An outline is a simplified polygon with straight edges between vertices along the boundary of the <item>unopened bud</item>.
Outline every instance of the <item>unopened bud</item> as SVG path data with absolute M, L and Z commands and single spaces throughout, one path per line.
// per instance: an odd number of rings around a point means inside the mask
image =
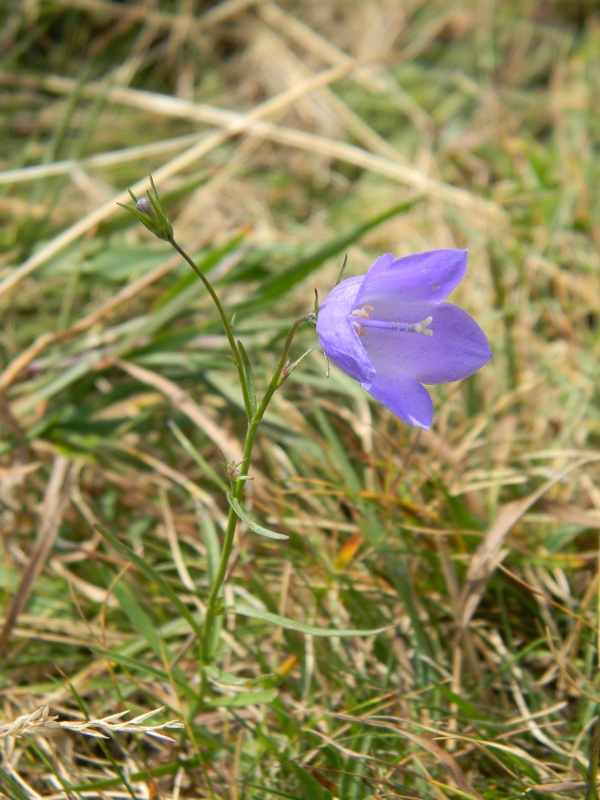
M 148 215 L 155 218 L 151 203 L 148 197 L 145 196 L 140 198 L 136 201 L 136 209 L 140 212 Z
M 135 215 L 149 230 L 159 238 L 168 241 L 173 241 L 173 229 L 158 195 L 152 176 L 150 176 L 151 188 L 145 197 L 137 198 L 131 190 L 128 191 L 135 204 L 135 208 L 119 204 Z

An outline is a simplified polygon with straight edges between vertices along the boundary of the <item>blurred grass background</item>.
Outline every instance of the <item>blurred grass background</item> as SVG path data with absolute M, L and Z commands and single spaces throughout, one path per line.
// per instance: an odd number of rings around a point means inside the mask
M 116 732 L 107 744 L 72 731 L 1 737 L 0 791 L 10 798 L 288 798 L 362 800 L 369 798 L 595 798 L 597 679 L 599 476 L 600 13 L 594 0 L 262 0 L 111 2 L 107 0 L 8 0 L 0 13 L 0 315 L 0 593 L 2 608 L 0 691 L 4 724 L 47 704 L 63 720 L 97 720 L 129 708 L 133 716 L 165 705 L 157 721 L 178 718 L 186 727 L 169 741 Z M 245 426 L 243 407 L 216 313 L 190 269 L 115 204 L 145 189 L 151 171 L 179 238 L 213 279 L 265 387 L 291 320 L 312 308 L 314 287 L 325 297 L 347 252 L 349 275 L 362 273 L 382 251 L 399 255 L 443 247 L 469 247 L 468 276 L 453 296 L 487 332 L 496 358 L 467 382 L 432 388 L 437 415 L 427 434 L 399 422 L 335 368 L 328 380 L 318 347 L 278 393 L 262 430 L 249 505 L 256 519 L 291 536 L 283 546 L 241 531 L 225 597 L 319 627 L 391 629 L 373 638 L 327 639 L 274 627 L 261 620 L 227 614 L 219 666 L 238 682 L 214 676 L 212 708 L 197 713 L 193 698 L 198 679 L 190 627 L 166 593 L 103 541 L 92 525 L 99 524 L 133 548 L 195 614 L 201 614 L 225 512 L 221 458 L 239 458 Z M 297 337 L 294 358 L 317 342 L 308 325 Z

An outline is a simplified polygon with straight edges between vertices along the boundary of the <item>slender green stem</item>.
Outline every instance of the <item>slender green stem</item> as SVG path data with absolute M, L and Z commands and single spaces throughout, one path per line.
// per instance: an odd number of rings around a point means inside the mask
M 261 402 L 250 419 L 243 450 L 243 459 L 240 465 L 240 473 L 232 486 L 233 497 L 241 503 L 250 466 L 250 461 L 258 430 L 273 395 L 281 383 L 281 377 L 284 370 L 295 333 L 302 322 L 312 319 L 313 314 L 307 314 L 296 320 L 287 335 L 281 356 Z M 226 575 L 229 561 L 233 547 L 236 527 L 238 518 L 232 508 L 230 508 L 226 525 L 222 551 L 217 571 L 213 580 L 207 603 L 203 629 L 201 656 L 204 666 L 211 661 L 211 643 L 215 620 L 218 614 L 219 597 Z M 206 692 L 206 675 L 202 670 L 199 697 L 201 702 Z
M 233 336 L 232 326 L 211 283 L 204 273 L 174 239 L 172 227 L 156 191 L 156 187 L 151 177 L 152 191 L 148 192 L 147 200 L 137 198 L 130 192 L 137 207 L 128 209 L 140 219 L 145 226 L 161 239 L 168 241 L 199 277 L 212 299 L 220 316 L 240 381 L 248 423 L 242 458 L 237 478 L 231 478 L 232 497 L 241 505 L 250 467 L 250 462 L 259 427 L 274 393 L 286 377 L 285 372 L 289 353 L 295 333 L 303 321 L 315 322 L 316 310 L 296 320 L 287 335 L 281 355 L 261 403 L 255 407 L 254 388 L 250 389 L 250 376 L 246 375 L 247 356 Z M 200 684 L 198 699 L 199 704 L 203 703 L 207 687 L 206 666 L 210 664 L 213 656 L 212 641 L 216 617 L 221 613 L 220 595 L 225 580 L 233 546 L 238 519 L 232 505 L 229 510 L 222 549 L 216 574 L 213 578 L 207 602 L 204 623 L 201 635 L 199 659 L 201 668 Z
M 210 295 L 219 313 L 232 353 L 242 388 L 244 403 L 248 419 L 248 427 L 238 477 L 232 481 L 232 495 L 238 503 L 242 501 L 250 466 L 250 462 L 259 427 L 274 393 L 281 384 L 293 339 L 299 325 L 304 321 L 314 321 L 314 311 L 295 321 L 287 335 L 280 358 L 261 402 L 253 413 L 240 349 L 234 338 L 232 329 L 219 299 L 211 283 L 206 276 L 171 235 L 169 242 L 200 278 Z M 219 601 L 233 547 L 238 517 L 231 507 L 227 519 L 222 550 L 217 571 L 212 582 L 207 603 L 200 647 L 200 658 L 201 666 L 207 666 L 212 658 L 212 640 L 215 620 L 220 612 Z M 206 672 L 202 670 L 198 701 L 202 702 L 206 693 L 207 683 Z
M 192 268 L 200 278 L 210 295 L 218 311 L 232 352 L 234 362 L 237 369 L 242 390 L 244 405 L 248 419 L 250 420 L 252 416 L 252 409 L 242 359 L 240 355 L 238 346 L 233 335 L 232 326 L 228 320 L 219 298 L 210 282 L 206 276 L 197 266 L 191 258 L 178 244 L 173 237 L 168 241 L 181 256 Z

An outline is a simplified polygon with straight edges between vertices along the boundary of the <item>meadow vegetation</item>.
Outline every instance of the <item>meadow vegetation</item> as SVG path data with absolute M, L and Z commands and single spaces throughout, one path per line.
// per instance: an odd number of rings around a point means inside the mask
M 222 0 L 70 0 L 8 1 L 0 12 L 0 551 L 0 793 L 14 800 L 69 798 L 388 800 L 597 798 L 600 473 L 600 200 L 600 12 L 592 0 Z M 328 374 L 312 327 L 298 330 L 291 357 L 315 347 L 276 394 L 257 441 L 245 506 L 258 523 L 290 536 L 286 542 L 267 540 L 240 524 L 223 599 L 218 659 L 206 674 L 208 693 L 201 700 L 196 644 L 227 513 L 225 463 L 239 462 L 247 419 L 219 317 L 200 281 L 176 253 L 117 205 L 146 190 L 151 172 L 180 243 L 211 278 L 252 362 L 258 391 L 267 386 L 291 323 L 331 289 L 347 253 L 347 275 L 360 275 L 385 251 L 397 256 L 439 248 L 469 248 L 468 274 L 453 296 L 487 332 L 495 358 L 471 379 L 432 388 L 436 415 L 430 432 L 403 424 L 336 368 Z M 376 635 L 334 637 L 322 632 L 385 629 Z

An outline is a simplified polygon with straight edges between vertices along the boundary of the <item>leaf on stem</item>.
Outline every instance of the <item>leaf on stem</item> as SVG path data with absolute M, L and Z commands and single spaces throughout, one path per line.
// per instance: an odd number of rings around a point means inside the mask
M 237 342 L 242 362 L 244 375 L 246 380 L 247 391 L 250 404 L 250 409 L 253 416 L 255 414 L 257 407 L 255 386 L 252 366 L 246 351 L 241 341 L 239 339 Z
M 277 615 L 249 605 L 245 603 L 240 602 L 235 604 L 233 611 L 240 615 L 269 622 L 282 628 L 320 637 L 362 637 L 376 635 L 386 631 L 394 626 L 390 625 L 380 628 L 367 630 L 353 629 L 334 629 L 320 628 Z
M 254 532 L 258 534 L 269 538 L 281 540 L 290 539 L 287 535 L 275 532 L 261 526 L 252 519 L 245 511 L 236 499 L 229 493 L 227 495 L 227 499 L 236 516 L 242 521 Z
M 307 356 L 312 352 L 313 352 L 315 348 L 311 348 L 304 353 L 294 362 L 286 365 L 282 371 L 278 384 L 278 389 L 289 376 L 292 372 L 304 359 Z

